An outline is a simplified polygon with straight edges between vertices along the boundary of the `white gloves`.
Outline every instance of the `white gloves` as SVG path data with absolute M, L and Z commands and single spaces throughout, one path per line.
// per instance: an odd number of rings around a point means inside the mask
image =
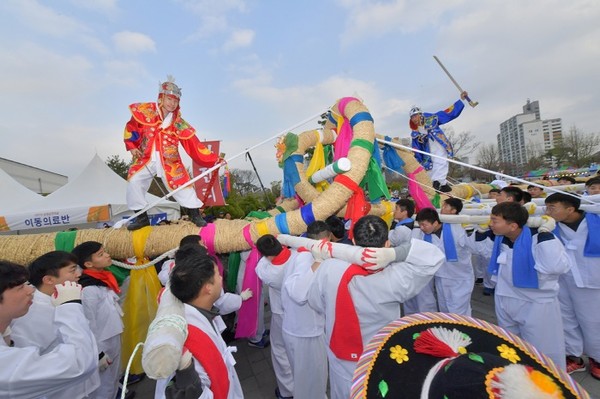
M 365 263 L 363 266 L 366 270 L 375 271 L 382 269 L 390 263 L 394 262 L 396 258 L 396 254 L 394 248 L 366 248 L 362 252 L 363 256 L 362 258 Z
M 64 303 L 72 301 L 81 301 L 81 294 L 82 286 L 74 282 L 70 281 L 66 281 L 61 284 L 55 285 L 55 290 L 52 296 L 51 300 L 54 306 L 58 306 Z
M 113 362 L 111 358 L 108 355 L 103 352 L 102 351 L 99 355 L 99 367 L 98 367 L 101 372 L 107 369 Z
M 311 252 L 316 262 L 321 262 L 325 259 L 332 258 L 332 245 L 330 241 L 323 239 L 318 243 L 311 246 Z
M 178 368 L 178 370 L 183 370 L 190 366 L 192 362 L 192 355 L 190 351 L 184 348 L 184 350 L 182 354 Z
M 542 217 L 541 215 L 542 222 L 538 229 L 538 232 L 542 233 L 543 232 L 553 232 L 556 226 L 556 224 L 555 220 L 551 217 L 547 215 L 543 215 Z
M 250 288 L 246 288 L 248 289 L 244 290 L 239 294 L 242 299 L 242 301 L 245 301 L 249 299 L 253 296 L 253 293 L 251 289 Z

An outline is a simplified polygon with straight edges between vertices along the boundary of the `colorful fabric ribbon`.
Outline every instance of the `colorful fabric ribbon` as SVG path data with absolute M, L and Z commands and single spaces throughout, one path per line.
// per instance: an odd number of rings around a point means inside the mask
M 255 271 L 256 267 L 261 256 L 258 250 L 252 240 L 250 232 L 250 225 L 246 225 L 243 230 L 243 235 L 247 242 L 252 247 L 246 263 L 242 286 L 242 290 L 251 289 L 254 295 L 247 300 L 242 302 L 242 306 L 238 312 L 238 323 L 236 328 L 235 339 L 253 337 L 256 333 L 258 326 L 258 316 L 259 306 L 262 306 L 262 285 Z
M 408 189 L 410 194 L 415 202 L 416 211 L 427 208 L 435 208 L 416 180 L 416 175 L 424 170 L 422 166 L 418 166 L 413 172 L 408 174 Z

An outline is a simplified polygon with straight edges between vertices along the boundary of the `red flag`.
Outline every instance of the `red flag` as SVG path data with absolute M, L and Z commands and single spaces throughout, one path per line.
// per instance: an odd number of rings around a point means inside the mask
M 213 206 L 222 206 L 227 205 L 224 199 L 218 176 L 218 170 L 216 170 L 205 176 L 194 183 L 195 188 L 198 198 L 204 202 L 204 207 Z M 214 153 L 219 154 L 220 141 L 204 141 L 203 144 Z M 194 162 L 192 173 L 194 177 L 203 173 L 210 168 L 200 166 Z

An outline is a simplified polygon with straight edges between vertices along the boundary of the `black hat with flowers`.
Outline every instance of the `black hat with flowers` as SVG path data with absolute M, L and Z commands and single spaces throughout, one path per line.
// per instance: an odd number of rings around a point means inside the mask
M 391 323 L 376 334 L 366 348 L 358 363 L 354 376 L 351 398 L 438 399 L 553 399 L 590 398 L 586 391 L 530 344 L 496 325 L 475 318 L 446 313 L 421 313 L 404 317 Z

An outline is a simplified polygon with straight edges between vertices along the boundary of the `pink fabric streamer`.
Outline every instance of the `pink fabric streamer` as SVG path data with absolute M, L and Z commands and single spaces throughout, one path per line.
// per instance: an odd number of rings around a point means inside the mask
M 262 294 L 261 296 L 262 283 L 256 274 L 255 269 L 261 256 L 258 250 L 252 241 L 250 233 L 250 225 L 246 225 L 243 230 L 244 237 L 252 249 L 246 263 L 242 287 L 242 291 L 248 288 L 252 290 L 253 296 L 247 300 L 242 302 L 242 306 L 238 312 L 238 321 L 236 329 L 235 338 L 247 338 L 255 336 L 258 328 L 258 314 L 259 307 L 262 303 Z
M 410 194 L 415 202 L 416 208 L 419 210 L 427 208 L 434 208 L 433 204 L 417 182 L 416 180 L 416 176 L 419 172 L 423 171 L 423 167 L 419 166 L 416 170 L 409 174 L 408 175 L 408 190 Z
M 224 268 L 221 261 L 219 257 L 216 256 L 214 241 L 216 227 L 214 223 L 209 223 L 204 227 L 200 230 L 199 235 L 205 244 L 208 252 L 210 255 L 214 256 L 216 260 L 217 266 L 222 277 L 224 276 Z
M 348 120 L 344 114 L 346 105 L 352 101 L 359 101 L 358 99 L 351 97 L 346 97 L 339 100 L 338 105 L 338 109 L 343 118 L 342 126 L 337 126 L 337 138 L 334 144 L 334 161 L 347 156 L 353 136 L 353 132 Z

